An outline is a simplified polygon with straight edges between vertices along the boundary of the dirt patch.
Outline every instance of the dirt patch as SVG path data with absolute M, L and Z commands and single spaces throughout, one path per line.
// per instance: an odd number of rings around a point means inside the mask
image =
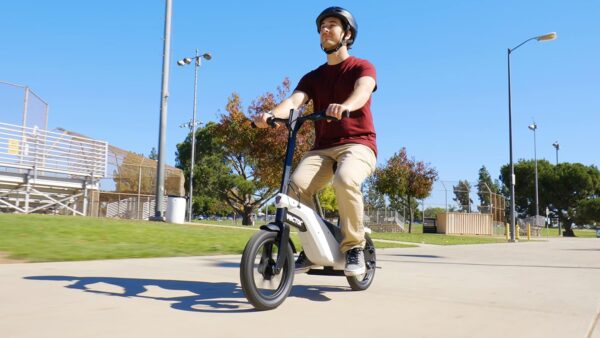
M 16 259 L 8 258 L 9 255 L 6 253 L 0 252 L 0 264 L 22 263 L 26 263 L 28 261 L 20 259 Z

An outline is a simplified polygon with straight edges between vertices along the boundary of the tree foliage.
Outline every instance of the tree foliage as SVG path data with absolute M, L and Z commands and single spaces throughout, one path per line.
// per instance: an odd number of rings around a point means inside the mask
M 600 224 L 600 197 L 595 198 L 582 201 L 578 206 L 575 217 L 576 224 Z
M 325 187 L 319 194 L 319 201 L 320 205 L 325 217 L 331 218 L 338 214 L 338 207 L 335 192 L 331 184 Z
M 195 157 L 193 181 L 193 213 L 196 214 L 215 215 L 214 214 L 223 216 L 232 212 L 232 210 L 221 198 L 221 192 L 228 182 L 229 169 L 225 161 L 224 150 L 222 142 L 216 134 L 217 123 L 209 122 L 203 127 L 197 128 L 196 132 Z M 176 160 L 176 166 L 184 170 L 186 181 L 189 180 L 189 176 L 191 153 L 191 134 L 189 134 L 185 141 L 177 145 Z M 186 190 L 189 189 L 189 181 L 185 186 Z
M 471 187 L 470 183 L 466 180 L 460 180 L 456 186 L 453 186 L 453 191 L 455 195 L 453 199 L 457 204 L 460 212 L 464 212 L 471 213 L 471 206 L 473 201 L 470 197 Z
M 594 166 L 588 166 L 578 163 L 561 163 L 555 166 L 544 160 L 538 160 L 538 176 L 539 206 L 540 210 L 550 209 L 554 217 L 558 217 L 565 230 L 565 234 L 573 236 L 571 224 L 582 220 L 576 216 L 581 206 L 587 206 L 586 201 L 600 197 L 600 171 Z M 515 210 L 520 217 L 535 214 L 535 163 L 531 160 L 520 160 L 515 166 L 516 183 L 515 188 Z M 501 179 L 505 185 L 509 184 L 509 165 L 501 167 Z
M 387 162 L 385 166 L 376 169 L 375 174 L 375 184 L 377 191 L 386 195 L 392 204 L 406 206 L 410 213 L 409 226 L 409 232 L 412 232 L 412 222 L 414 218 L 414 211 L 417 206 L 416 199 L 422 199 L 429 196 L 434 182 L 437 178 L 437 171 L 433 168 L 423 162 L 408 158 L 405 147 L 398 151 Z
M 381 209 L 386 207 L 385 196 L 383 193 L 379 192 L 376 188 L 376 183 L 377 177 L 374 175 L 370 175 L 365 181 L 362 187 L 362 190 L 365 208 L 370 209 Z
M 479 211 L 482 212 L 490 212 L 491 200 L 491 195 L 499 192 L 499 189 L 493 181 L 486 167 L 482 166 L 479 170 L 478 176 L 477 193 L 480 202 Z
M 229 99 L 226 107 L 227 113 L 221 116 L 216 132 L 223 145 L 223 152 L 226 165 L 229 169 L 228 181 L 220 187 L 223 189 L 222 197 L 230 207 L 243 216 L 243 224 L 251 224 L 250 216 L 276 193 L 280 183 L 287 139 L 287 134 L 283 128 L 268 129 L 260 129 L 252 128 L 251 122 L 244 113 L 239 95 L 234 93 Z M 251 117 L 260 112 L 271 110 L 279 102 L 284 99 L 289 91 L 289 81 L 286 79 L 281 86 L 277 88 L 277 94 L 267 93 L 255 100 L 249 108 L 249 113 Z M 298 163 L 302 154 L 312 147 L 314 136 L 312 125 L 306 124 L 298 133 L 294 160 L 294 164 Z M 312 113 L 312 106 L 304 107 L 302 113 Z

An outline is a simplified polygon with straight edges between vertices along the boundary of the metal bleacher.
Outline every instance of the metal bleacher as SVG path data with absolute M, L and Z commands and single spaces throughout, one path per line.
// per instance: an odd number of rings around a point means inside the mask
M 100 179 L 106 176 L 108 143 L 63 131 L 49 131 L 35 127 L 28 127 L 0 122 L 0 212 L 33 213 L 63 213 L 82 215 L 87 215 L 90 199 L 97 195 Z

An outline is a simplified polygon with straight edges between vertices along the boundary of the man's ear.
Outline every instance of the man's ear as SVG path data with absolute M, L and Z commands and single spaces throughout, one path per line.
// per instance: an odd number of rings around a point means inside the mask
M 350 39 L 352 38 L 352 32 L 351 30 L 347 30 L 345 33 L 344 41 L 346 41 L 346 42 Z

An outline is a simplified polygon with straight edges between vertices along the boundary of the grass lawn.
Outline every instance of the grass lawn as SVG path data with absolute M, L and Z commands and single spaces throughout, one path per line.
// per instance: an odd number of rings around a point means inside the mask
M 392 240 L 415 243 L 446 245 L 471 244 L 500 243 L 506 242 L 506 240 L 498 237 L 478 236 L 463 236 L 455 235 L 433 234 L 423 234 L 422 228 L 422 224 L 412 224 L 412 233 L 372 233 L 371 236 L 374 239 Z M 242 227 L 241 222 L 227 221 L 197 221 L 202 223 L 223 225 L 235 227 Z M 376 242 L 376 247 L 381 247 L 385 242 Z M 264 222 L 257 223 L 254 227 L 257 227 Z
M 470 236 L 454 235 L 434 234 L 412 233 L 373 233 L 371 238 L 410 242 L 427 244 L 446 245 L 475 244 L 504 243 L 507 241 L 503 238 L 484 236 Z
M 575 236 L 578 237 L 596 237 L 596 230 L 588 229 L 574 229 Z M 542 238 L 543 237 L 549 236 L 550 237 L 558 237 L 559 235 L 558 228 L 551 228 L 547 229 L 545 228 L 541 230 L 540 234 Z
M 127 258 L 185 256 L 228 254 L 241 254 L 246 243 L 254 232 L 234 227 L 217 227 L 198 225 L 180 225 L 143 221 L 136 221 L 83 217 L 38 215 L 0 214 L 0 253 L 6 254 L 8 258 L 19 259 L 31 262 L 84 260 Z M 377 248 L 392 247 L 405 247 L 405 245 L 393 243 L 377 243 Z M 297 238 L 292 234 L 296 247 L 300 248 Z

